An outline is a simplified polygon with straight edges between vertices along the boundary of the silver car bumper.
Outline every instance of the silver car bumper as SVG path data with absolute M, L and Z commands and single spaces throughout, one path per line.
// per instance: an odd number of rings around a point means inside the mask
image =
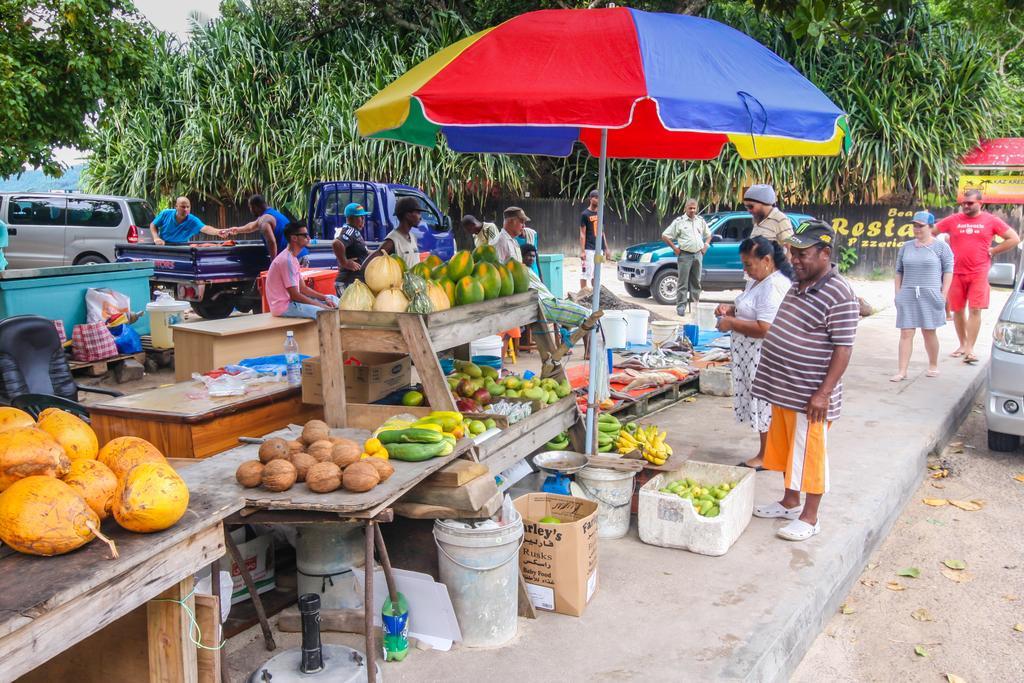
M 645 263 L 633 261 L 619 261 L 617 268 L 617 275 L 619 280 L 634 285 L 644 287 L 649 287 L 652 283 L 655 275 L 658 269 L 658 263 Z
M 988 389 L 985 410 L 988 430 L 1005 434 L 1024 436 L 1024 355 L 1011 353 L 993 347 L 988 374 Z M 1013 413 L 1006 410 L 1005 405 L 1007 401 L 1014 401 L 1018 407 L 1017 412 Z

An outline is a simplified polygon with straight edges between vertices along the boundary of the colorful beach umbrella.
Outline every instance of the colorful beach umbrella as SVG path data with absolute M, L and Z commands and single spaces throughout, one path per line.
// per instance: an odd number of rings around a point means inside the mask
M 743 159 L 838 154 L 851 144 L 844 113 L 791 65 L 745 34 L 712 20 L 682 15 L 644 12 L 627 8 L 580 10 L 543 10 L 523 14 L 451 45 L 409 70 L 356 111 L 360 135 L 434 147 L 442 135 L 451 149 L 461 152 L 568 156 L 578 142 L 599 159 L 597 244 L 602 243 L 607 158 L 712 160 L 730 143 Z M 586 423 L 588 454 L 594 449 L 596 361 L 591 363 Z M 600 266 L 595 268 L 593 310 L 600 309 Z M 597 349 L 597 330 L 591 334 L 591 352 Z

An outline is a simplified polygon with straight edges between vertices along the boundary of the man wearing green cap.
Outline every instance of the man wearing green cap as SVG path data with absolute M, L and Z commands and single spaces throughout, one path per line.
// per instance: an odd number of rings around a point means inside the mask
M 335 288 L 339 297 L 347 285 L 360 278 L 363 261 L 369 253 L 364 240 L 363 231 L 366 221 L 366 216 L 371 214 L 360 204 L 354 202 L 347 205 L 344 211 L 346 223 L 336 230 L 335 238 L 331 245 L 339 265 Z

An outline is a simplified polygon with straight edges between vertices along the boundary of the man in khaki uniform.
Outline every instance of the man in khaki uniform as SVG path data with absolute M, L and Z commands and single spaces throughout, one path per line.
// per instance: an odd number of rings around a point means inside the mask
M 754 226 L 750 236 L 755 237 L 762 236 L 781 245 L 785 246 L 794 233 L 791 221 L 776 205 L 777 197 L 773 188 L 766 184 L 757 184 L 750 187 L 744 195 L 744 207 L 752 214 Z

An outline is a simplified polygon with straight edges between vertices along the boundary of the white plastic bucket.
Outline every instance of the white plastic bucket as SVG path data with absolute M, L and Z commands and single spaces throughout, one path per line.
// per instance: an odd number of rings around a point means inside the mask
M 363 608 L 362 588 L 351 569 L 365 566 L 365 551 L 364 538 L 360 524 L 355 523 L 337 522 L 338 523 L 298 525 L 295 545 L 297 572 L 297 595 L 315 593 L 320 596 L 322 609 Z
M 604 332 L 606 344 L 606 348 L 612 349 L 625 348 L 628 340 L 627 325 L 626 315 L 620 311 L 606 311 L 601 319 L 601 326 Z
M 598 503 L 598 538 L 603 539 L 617 539 L 626 535 L 630 527 L 631 506 L 634 490 L 634 471 L 621 471 L 592 467 L 587 467 L 575 474 L 575 481 L 585 498 Z
M 439 573 L 440 581 L 447 587 L 460 628 L 464 645 L 472 647 L 485 647 L 503 645 L 517 634 L 519 553 L 524 538 L 524 526 L 517 511 L 512 524 L 490 529 L 471 529 L 443 520 L 436 520 L 433 531 L 438 550 Z
M 627 323 L 627 341 L 632 344 L 643 345 L 648 343 L 648 329 L 649 311 L 645 309 L 628 309 L 623 311 L 626 317 Z
M 715 329 L 717 322 L 715 312 L 718 304 L 712 303 L 698 303 L 696 308 L 695 321 L 699 328 L 704 330 Z
M 190 307 L 189 302 L 173 301 L 168 302 L 151 302 L 146 305 L 147 312 L 150 316 L 151 340 L 153 347 L 159 349 L 168 349 L 174 347 L 173 332 L 170 328 L 171 325 L 182 323 L 184 314 Z
M 471 342 L 470 347 L 470 356 L 483 356 L 502 357 L 502 337 L 499 335 L 492 335 Z

